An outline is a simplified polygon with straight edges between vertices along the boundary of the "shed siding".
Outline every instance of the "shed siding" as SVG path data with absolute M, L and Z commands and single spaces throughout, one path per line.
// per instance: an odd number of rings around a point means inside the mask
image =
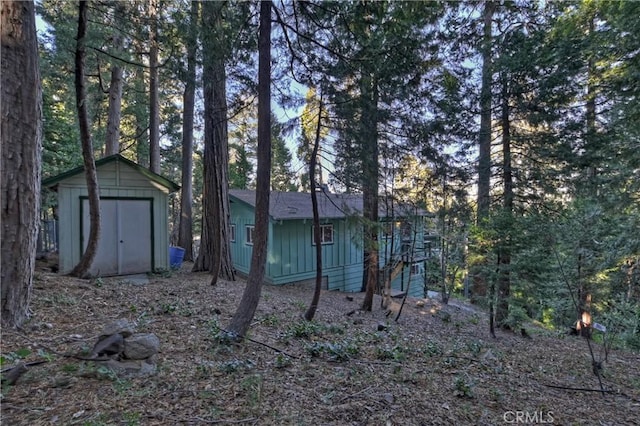
M 168 252 L 169 242 L 168 232 L 161 230 L 168 230 L 168 189 L 161 190 L 146 177 L 127 165 L 119 162 L 111 162 L 98 167 L 98 178 L 101 198 L 153 198 L 153 215 L 152 219 L 154 234 L 153 250 L 154 254 L 154 269 L 169 269 L 169 256 Z M 58 190 L 60 273 L 69 273 L 79 261 L 81 256 L 81 231 L 82 223 L 80 215 L 80 208 L 81 198 L 88 196 L 84 174 L 68 177 L 59 183 Z
M 98 179 L 100 187 L 111 188 L 140 188 L 153 189 L 168 193 L 168 189 L 153 183 L 146 177 L 136 170 L 123 163 L 117 161 L 101 165 L 98 169 Z M 64 186 L 77 186 L 81 187 L 86 186 L 86 179 L 84 173 L 72 176 L 64 180 Z

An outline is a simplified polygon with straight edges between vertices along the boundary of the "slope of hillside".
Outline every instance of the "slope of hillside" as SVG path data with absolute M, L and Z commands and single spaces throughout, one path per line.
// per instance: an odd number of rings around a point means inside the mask
M 315 321 L 308 323 L 301 316 L 312 296 L 310 287 L 290 286 L 279 287 L 265 286 L 248 340 L 241 344 L 220 341 L 220 329 L 227 324 L 244 290 L 244 281 L 224 282 L 210 287 L 208 274 L 190 274 L 187 266 L 169 276 L 151 276 L 147 284 L 116 278 L 85 281 L 38 271 L 32 304 L 34 316 L 21 332 L 2 331 L 3 370 L 19 361 L 49 361 L 29 368 L 13 386 L 2 386 L 2 425 L 78 424 L 83 425 L 265 424 L 290 425 L 480 425 L 535 423 L 571 425 L 636 425 L 640 414 L 640 353 L 613 350 L 603 364 L 602 381 L 606 394 L 602 395 L 585 340 L 529 327 L 530 339 L 501 331 L 495 340 L 488 335 L 486 315 L 460 302 L 445 307 L 435 300 L 408 300 L 396 322 L 397 304 L 387 317 L 376 296 L 374 312 L 359 312 L 363 294 L 323 292 Z M 118 378 L 102 365 L 58 355 L 87 353 L 107 323 L 124 318 L 136 323 L 136 331 L 155 334 L 161 341 L 156 374 L 146 378 Z M 595 357 L 604 357 L 600 346 L 594 344 Z

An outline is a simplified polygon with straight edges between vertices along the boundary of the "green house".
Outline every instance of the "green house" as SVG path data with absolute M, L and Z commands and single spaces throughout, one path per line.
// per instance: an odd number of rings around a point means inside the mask
M 101 231 L 96 256 L 89 270 L 90 276 L 104 276 L 142 273 L 169 268 L 168 195 L 178 190 L 178 185 L 117 154 L 95 161 L 100 193 Z M 43 181 L 42 186 L 57 192 L 59 273 L 69 273 L 79 261 L 86 247 L 90 224 L 87 187 L 83 167 L 78 167 Z
M 271 192 L 270 197 L 267 262 L 264 281 L 271 284 L 315 282 L 316 270 L 315 250 L 316 246 L 313 236 L 313 219 L 311 194 L 295 192 Z M 318 206 L 321 225 L 322 265 L 324 289 L 350 292 L 362 291 L 363 269 L 362 194 L 338 194 L 318 192 Z M 392 278 L 392 295 L 408 293 L 414 297 L 425 297 L 425 225 L 428 214 L 423 210 L 396 205 L 392 214 L 386 209 L 380 208 L 379 254 L 381 275 L 378 282 L 382 286 L 385 279 Z M 250 267 L 254 228 L 255 190 L 230 190 L 231 253 L 235 268 L 241 274 L 248 275 Z

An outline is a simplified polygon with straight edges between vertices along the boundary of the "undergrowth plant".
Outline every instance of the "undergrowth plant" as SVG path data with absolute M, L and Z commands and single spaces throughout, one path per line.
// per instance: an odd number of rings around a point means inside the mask
M 346 341 L 339 342 L 314 342 L 306 345 L 307 353 L 313 357 L 319 357 L 323 355 L 327 356 L 328 360 L 338 362 L 344 362 L 358 355 L 360 351 L 359 347 L 354 343 Z
M 305 338 L 306 339 L 313 337 L 311 336 L 321 335 L 325 328 L 320 324 L 316 322 L 312 321 L 308 321 L 300 320 L 300 321 L 292 323 L 287 329 L 285 333 L 285 337 Z
M 382 361 L 402 361 L 407 358 L 407 354 L 410 350 L 407 348 L 400 345 L 396 345 L 392 346 L 384 345 L 386 346 L 376 347 L 376 358 Z
M 454 385 L 454 395 L 460 397 L 469 398 L 473 398 L 473 384 L 471 380 L 462 376 L 458 376 L 455 380 Z
M 234 359 L 228 361 L 222 362 L 218 364 L 218 370 L 225 373 L 232 373 L 244 370 L 246 371 L 251 370 L 255 368 L 255 362 L 251 360 L 246 360 Z

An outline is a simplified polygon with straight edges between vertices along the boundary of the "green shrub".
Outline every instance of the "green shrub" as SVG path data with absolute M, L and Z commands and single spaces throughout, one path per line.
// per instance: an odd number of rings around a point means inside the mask
M 293 337 L 300 338 L 305 338 L 307 339 L 315 335 L 321 334 L 324 328 L 319 324 L 313 321 L 301 320 L 301 321 L 293 323 L 289 326 L 286 334 Z
M 325 353 L 330 361 L 341 362 L 346 361 L 359 354 L 359 347 L 352 343 L 345 341 L 341 342 L 329 343 L 314 342 L 306 346 L 307 353 L 308 353 L 313 357 L 319 357 Z
M 398 345 L 391 347 L 385 346 L 376 348 L 376 358 L 383 361 L 388 360 L 398 361 L 402 361 L 406 359 L 406 355 L 407 349 Z

